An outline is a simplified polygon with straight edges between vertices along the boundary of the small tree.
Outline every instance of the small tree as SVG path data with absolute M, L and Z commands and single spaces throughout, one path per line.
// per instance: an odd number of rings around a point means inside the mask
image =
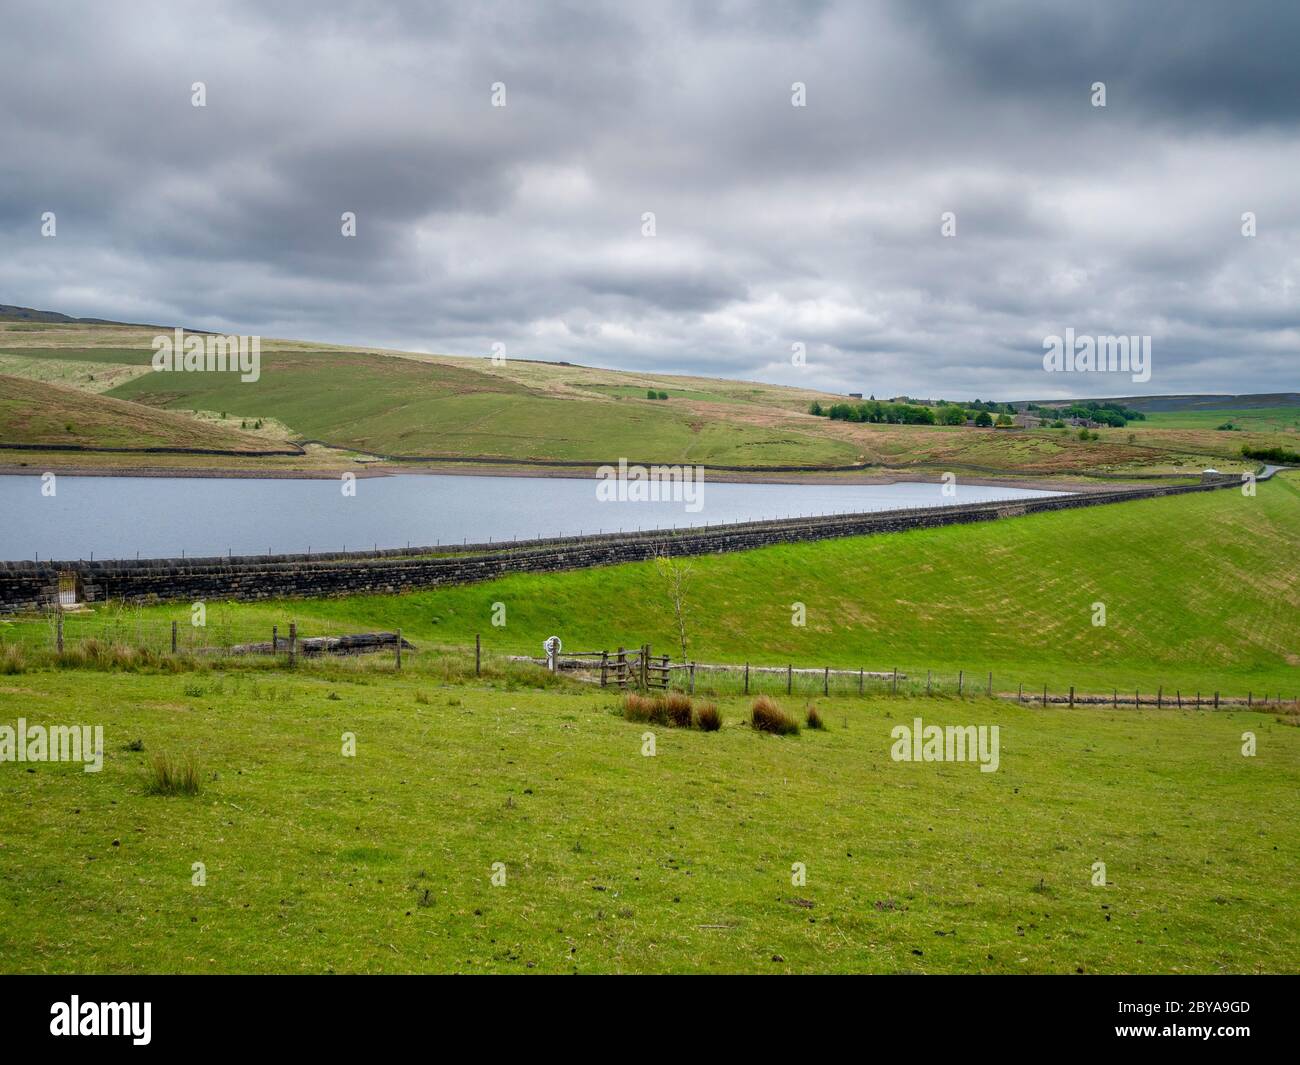
M 981 410 L 975 418 L 975 425 L 979 427 L 991 427 L 994 421 L 988 411 Z
M 688 623 L 689 617 L 688 586 L 693 573 L 693 565 L 685 560 L 673 558 L 662 549 L 656 555 L 655 561 L 656 569 L 664 580 L 672 610 L 683 662 L 687 660 L 688 648 Z

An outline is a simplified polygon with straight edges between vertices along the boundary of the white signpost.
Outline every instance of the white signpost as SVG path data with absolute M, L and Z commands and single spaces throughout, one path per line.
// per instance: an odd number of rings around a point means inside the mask
M 562 647 L 562 643 L 558 636 L 550 636 L 543 642 L 543 647 L 547 660 L 547 669 L 553 672 L 557 669 L 557 659 Z

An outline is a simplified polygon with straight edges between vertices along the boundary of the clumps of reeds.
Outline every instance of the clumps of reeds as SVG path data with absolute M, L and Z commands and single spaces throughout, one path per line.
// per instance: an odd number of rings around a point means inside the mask
M 146 789 L 148 794 L 172 796 L 173 795 L 197 795 L 201 789 L 200 769 L 192 754 L 177 758 L 162 752 L 154 754 L 150 762 L 150 776 Z
M 630 721 L 676 728 L 697 728 L 703 731 L 715 731 L 721 727 L 721 716 L 715 703 L 697 703 L 690 696 L 675 692 L 652 696 L 629 692 L 622 697 L 622 710 L 624 718 Z
M 752 704 L 750 725 L 757 731 L 781 735 L 797 735 L 800 730 L 799 723 L 774 700 L 762 694 Z

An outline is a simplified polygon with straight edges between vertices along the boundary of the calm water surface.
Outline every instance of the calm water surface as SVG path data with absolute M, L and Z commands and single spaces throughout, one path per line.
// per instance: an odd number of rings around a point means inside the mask
M 733 522 L 778 517 L 859 512 L 993 500 L 1033 498 L 1054 494 L 1035 490 L 956 485 L 956 496 L 943 497 L 938 484 L 846 485 L 704 484 L 701 510 L 691 513 L 684 502 L 598 501 L 595 479 L 414 475 L 357 479 L 355 496 L 345 496 L 338 480 L 294 479 L 57 476 L 54 496 L 42 495 L 42 477 L 0 475 L 0 559 L 50 559 L 164 557 L 299 552 L 415 546 Z

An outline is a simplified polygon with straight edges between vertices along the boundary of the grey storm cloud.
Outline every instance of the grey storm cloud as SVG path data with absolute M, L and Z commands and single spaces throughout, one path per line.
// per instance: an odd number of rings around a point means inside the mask
M 98 317 L 159 321 L 279 336 L 476 355 L 501 341 L 512 356 L 752 378 L 845 391 L 1012 398 L 1164 392 L 1278 391 L 1300 385 L 1300 209 L 1293 189 L 1300 159 L 1300 8 L 1288 3 L 1107 2 L 729 3 L 238 4 L 7 4 L 0 48 L 0 301 Z M 1064 332 L 1153 336 L 1152 380 L 1045 373 L 1042 340 Z M 43 211 L 57 212 L 58 238 L 40 236 Z M 356 212 L 357 237 L 340 235 L 342 212 Z M 194 81 L 206 84 L 207 107 L 190 105 Z M 1257 215 L 1258 236 L 1242 236 L 1242 213 Z M 806 85 L 807 107 L 791 106 L 793 83 Z M 1106 107 L 1091 106 L 1096 81 L 1106 83 Z M 505 84 L 506 107 L 492 107 L 493 84 Z M 806 345 L 807 366 L 792 364 L 792 344 Z M 956 235 L 941 235 L 943 213 L 955 215 Z

